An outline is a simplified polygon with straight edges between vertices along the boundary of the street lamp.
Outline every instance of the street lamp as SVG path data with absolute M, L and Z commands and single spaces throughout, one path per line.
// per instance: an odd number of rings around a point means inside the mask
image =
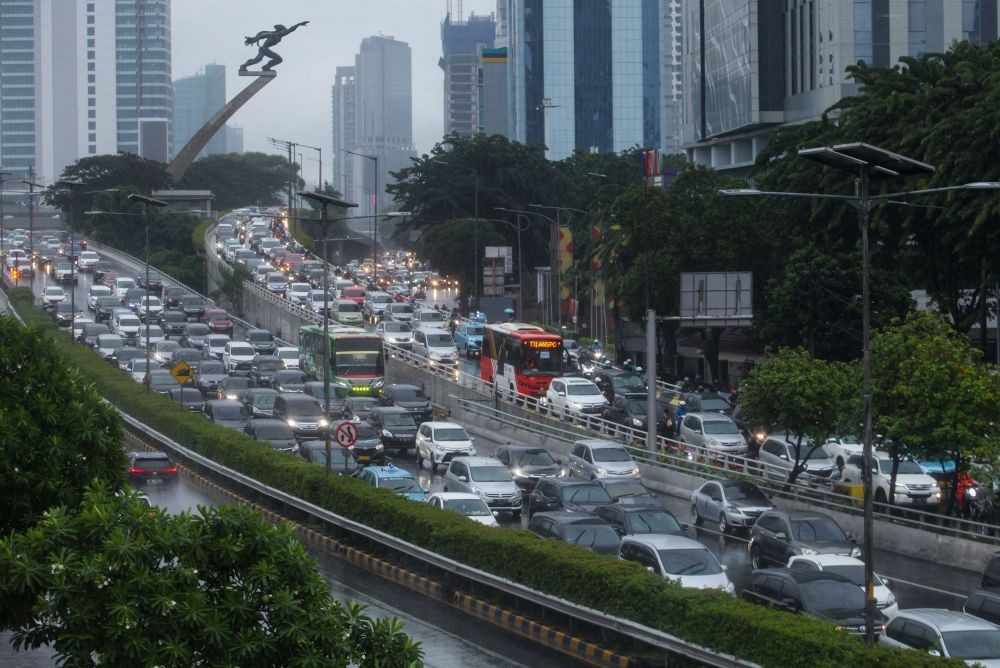
M 524 286 L 521 235 L 522 231 L 528 231 L 527 218 L 525 228 L 521 228 L 521 218 L 526 215 L 519 211 L 502 207 L 494 207 L 494 210 L 513 213 L 517 216 L 517 225 L 505 220 L 499 219 L 486 219 L 488 220 L 501 222 L 516 227 L 517 232 L 518 254 L 518 281 L 519 285 L 518 289 L 517 314 L 519 319 L 523 319 L 523 302 L 522 297 Z
M 143 216 L 145 231 L 145 281 L 147 288 L 147 304 L 145 322 L 145 333 L 146 343 L 145 347 L 146 371 L 144 380 L 146 397 L 150 395 L 150 386 L 151 372 L 150 363 L 151 357 L 149 341 L 150 333 L 149 300 L 149 294 L 148 290 L 150 265 L 149 264 L 149 209 L 151 205 L 161 209 L 168 206 L 168 202 L 136 194 L 129 194 L 128 200 L 142 203 L 144 207 Z
M 373 215 L 378 216 L 379 192 L 378 183 L 379 179 L 378 160 L 378 156 L 365 154 L 341 148 L 339 150 L 345 153 L 373 161 L 374 165 L 374 187 L 373 191 L 374 205 Z M 373 277 L 377 277 L 377 270 L 378 264 L 377 257 L 378 253 L 377 248 L 377 218 L 373 218 L 372 239 Z
M 324 256 L 323 267 L 323 354 L 324 410 L 327 420 L 331 420 L 330 409 L 330 373 L 329 326 L 329 296 L 328 287 L 329 265 L 326 245 L 328 237 L 328 219 L 327 208 L 330 204 L 343 208 L 357 207 L 357 203 L 352 203 L 319 193 L 299 192 L 300 196 L 318 203 L 321 209 L 321 220 L 323 239 Z M 330 425 L 328 421 L 325 435 L 326 476 L 331 475 L 331 456 Z
M 864 418 L 863 450 L 864 532 L 862 549 L 865 566 L 865 637 L 870 644 L 874 642 L 874 617 L 875 609 L 873 559 L 873 503 L 871 469 L 873 444 L 870 331 L 870 260 L 869 233 L 872 203 L 878 201 L 889 202 L 898 198 L 961 190 L 1000 190 L 1000 182 L 975 182 L 957 186 L 924 189 L 876 195 L 870 195 L 870 180 L 876 178 L 934 174 L 935 167 L 863 142 L 856 142 L 827 147 L 821 147 L 799 150 L 799 156 L 855 175 L 856 194 L 852 196 L 816 193 L 778 192 L 749 189 L 720 190 L 718 194 L 726 196 L 772 196 L 794 198 L 839 200 L 854 207 L 860 212 L 862 240 L 862 301 L 863 408 Z

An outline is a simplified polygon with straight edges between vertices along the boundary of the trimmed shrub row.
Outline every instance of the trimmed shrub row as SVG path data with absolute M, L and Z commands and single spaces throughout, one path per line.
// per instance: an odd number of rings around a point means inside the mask
M 453 559 L 544 592 L 644 624 L 710 648 L 768 666 L 876 666 L 888 668 L 942 664 L 942 660 L 919 653 L 868 646 L 819 621 L 750 604 L 719 592 L 684 589 L 646 571 L 637 564 L 613 560 L 572 545 L 539 540 L 525 531 L 493 529 L 374 488 L 350 477 L 325 477 L 323 468 L 275 451 L 239 433 L 216 426 L 160 396 L 146 397 L 131 379 L 55 329 L 49 317 L 34 306 L 26 289 L 11 290 L 12 301 L 22 317 L 56 337 L 69 364 L 76 366 L 110 402 L 142 422 L 215 461 L 324 508 Z

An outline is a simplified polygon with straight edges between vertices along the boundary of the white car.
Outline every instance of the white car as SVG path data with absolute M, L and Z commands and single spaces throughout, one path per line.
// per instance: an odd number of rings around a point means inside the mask
M 144 383 L 147 368 L 147 361 L 144 357 L 140 357 L 129 360 L 126 370 L 137 383 Z
M 229 336 L 224 334 L 209 334 L 206 338 L 204 347 L 210 357 L 221 361 L 226 345 L 232 340 Z
M 115 280 L 115 294 L 118 298 L 118 299 L 123 301 L 129 289 L 136 287 L 136 283 L 134 279 L 126 277 L 120 277 Z
M 918 463 L 909 458 L 900 460 L 896 478 L 894 505 L 906 505 L 911 507 L 936 506 L 941 500 L 941 491 L 936 480 L 924 472 Z M 876 450 L 873 454 L 872 472 L 872 485 L 875 497 L 875 503 L 888 503 L 892 466 L 892 461 L 888 453 Z M 863 465 L 863 454 L 848 457 L 841 476 L 842 481 L 848 483 L 863 483 L 862 469 Z
M 795 555 L 790 558 L 787 565 L 789 569 L 799 570 L 831 572 L 846 577 L 864 590 L 865 586 L 865 565 L 863 561 L 853 557 L 831 554 L 817 554 L 813 555 Z M 886 580 L 878 575 L 873 574 L 874 594 L 877 608 L 888 618 L 894 617 L 899 611 L 898 605 L 894 595 L 890 590 Z
M 700 589 L 719 589 L 730 594 L 734 594 L 734 587 L 726 573 L 726 569 L 709 549 L 694 539 L 671 534 L 639 534 L 624 536 L 618 553 L 622 560 L 638 562 L 655 573 L 671 580 L 677 581 L 682 587 Z
M 144 319 L 149 316 L 156 318 L 163 313 L 164 306 L 159 297 L 150 295 L 141 297 L 137 309 L 137 314 Z
M 142 324 L 138 316 L 130 313 L 128 314 L 119 314 L 114 318 L 113 331 L 124 339 L 136 339 L 139 335 Z
M 249 373 L 253 359 L 257 353 L 253 346 L 246 342 L 230 341 L 226 346 L 223 353 L 222 358 L 223 363 L 226 367 L 227 372 L 232 373 L 238 370 L 243 370 Z
M 436 472 L 440 466 L 446 465 L 457 455 L 475 456 L 477 454 L 473 444 L 473 440 L 461 425 L 453 422 L 425 422 L 419 426 L 416 437 L 416 461 L 418 467 L 422 467 L 423 461 L 428 460 L 432 472 Z
M 454 492 L 439 492 L 430 495 L 424 500 L 432 506 L 461 514 L 476 522 L 489 526 L 499 526 L 493 513 L 482 498 L 475 494 Z
M 318 314 L 322 314 L 324 306 L 324 291 L 320 289 L 310 290 L 306 299 L 305 306 Z M 332 294 L 327 293 L 326 304 L 330 306 L 334 303 L 335 299 Z
M 390 321 L 382 320 L 377 325 L 375 331 L 379 336 L 384 344 L 391 344 L 408 350 L 412 348 L 413 342 L 413 336 L 412 329 L 407 322 Z
M 161 341 L 165 341 L 166 337 L 164 331 L 161 326 L 150 324 L 148 330 L 144 324 L 140 330 L 137 339 L 137 347 L 141 348 L 145 348 L 147 344 L 147 336 L 148 338 L 148 344 L 151 348 Z
M 987 621 L 963 612 L 940 609 L 917 608 L 902 610 L 888 623 L 878 640 L 879 644 L 892 647 L 913 649 L 919 652 L 962 660 L 968 665 L 990 668 L 1000 666 L 1000 629 Z
M 42 300 L 45 305 L 50 306 L 63 302 L 66 298 L 66 294 L 62 288 L 57 286 L 49 286 L 44 289 L 42 296 Z
M 296 282 L 292 282 L 288 287 L 286 291 L 286 298 L 292 303 L 305 306 L 307 298 L 312 290 L 312 286 L 308 283 Z
M 459 354 L 452 335 L 447 330 L 439 329 L 415 329 L 413 333 L 413 341 L 412 350 L 415 356 L 426 358 L 429 367 L 438 364 L 457 365 L 459 360 Z
M 84 325 L 88 324 L 93 324 L 94 322 L 93 318 L 80 316 L 75 316 L 73 323 L 73 330 L 72 334 L 75 341 L 83 334 Z
M 831 436 L 823 446 L 824 450 L 827 454 L 836 464 L 839 469 L 843 469 L 849 457 L 853 455 L 861 455 L 863 452 L 863 445 L 859 437 L 852 435 L 843 435 L 841 436 Z
M 590 416 L 600 417 L 602 410 L 607 404 L 606 398 L 596 384 L 591 381 L 581 377 L 568 376 L 553 379 L 545 395 L 545 403 L 553 416 L 571 420 L 575 419 L 588 422 Z
M 274 355 L 280 359 L 284 364 L 285 369 L 300 369 L 300 353 L 298 347 L 290 346 L 280 346 L 275 349 Z
M 97 303 L 99 298 L 105 296 L 112 296 L 112 290 L 107 286 L 100 284 L 90 286 L 88 294 L 88 308 L 92 311 L 96 309 Z
M 78 270 L 81 272 L 86 272 L 91 271 L 96 263 L 100 261 L 98 253 L 91 251 L 81 251 L 78 257 L 77 264 Z

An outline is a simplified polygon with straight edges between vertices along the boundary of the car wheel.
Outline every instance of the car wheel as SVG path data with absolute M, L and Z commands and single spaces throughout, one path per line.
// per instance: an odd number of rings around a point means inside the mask
M 700 526 L 703 524 L 703 520 L 700 515 L 697 504 L 692 504 L 691 513 L 693 521 L 696 526 Z
M 521 519 L 522 512 L 520 511 L 513 511 L 512 514 L 514 520 L 516 521 L 520 521 Z
M 420 451 L 419 446 L 415 451 L 416 464 L 418 469 L 422 468 L 423 464 L 423 458 Z
M 761 568 L 761 561 L 759 547 L 753 544 L 750 549 L 751 564 L 754 569 L 758 569 Z
M 720 514 L 718 526 L 719 531 L 721 534 L 725 534 L 729 533 L 731 528 L 728 522 L 726 514 L 724 512 Z

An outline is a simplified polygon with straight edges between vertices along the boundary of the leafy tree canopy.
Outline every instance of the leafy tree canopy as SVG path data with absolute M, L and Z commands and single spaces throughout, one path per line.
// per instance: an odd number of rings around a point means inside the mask
M 34 327 L 25 327 L 9 316 L 0 315 L 0 396 L 4 396 L 4 408 L 0 412 L 0 509 L 0 535 L 31 526 L 47 509 L 60 505 L 77 505 L 82 499 L 86 485 L 95 478 L 116 486 L 123 482 L 126 463 L 121 445 L 122 433 L 118 416 L 76 370 L 68 366 L 50 337 L 44 336 Z
M 215 208 L 222 211 L 252 204 L 267 206 L 283 203 L 286 199 L 289 176 L 289 165 L 287 157 L 256 152 L 241 154 L 234 153 L 209 155 L 194 162 L 176 186 L 180 189 L 192 189 L 211 190 L 215 196 Z M 293 189 L 299 192 L 305 185 L 299 174 L 298 164 L 292 163 L 294 178 Z
M 127 153 L 83 157 L 64 169 L 58 180 L 80 184 L 71 191 L 60 189 L 45 195 L 45 201 L 68 215 L 72 201 L 74 221 L 80 221 L 82 211 L 92 208 L 90 204 L 97 195 L 91 191 L 119 188 L 131 188 L 133 192 L 149 195 L 153 191 L 171 187 L 171 180 L 164 163 Z

